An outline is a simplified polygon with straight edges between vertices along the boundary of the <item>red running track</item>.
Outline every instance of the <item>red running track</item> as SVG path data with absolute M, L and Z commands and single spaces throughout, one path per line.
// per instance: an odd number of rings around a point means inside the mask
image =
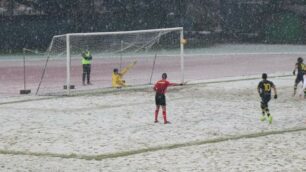
M 264 72 L 268 73 L 289 72 L 293 70 L 297 57 L 304 55 L 302 54 L 262 54 L 247 53 L 241 54 L 189 55 L 185 55 L 184 70 L 184 81 L 194 81 L 238 76 L 259 75 Z M 92 86 L 82 86 L 81 79 L 82 69 L 80 59 L 71 60 L 71 83 L 76 86 L 76 90 L 84 90 L 108 87 L 111 87 L 111 75 L 113 68 L 120 68 L 119 59 L 101 58 L 99 59 L 94 59 L 92 66 Z M 19 90 L 23 89 L 24 85 L 23 74 L 23 60 L 1 60 L 0 67 L 1 80 L 0 85 L 0 96 L 12 96 L 19 95 Z M 40 94 L 62 90 L 63 86 L 66 81 L 66 61 L 52 60 L 49 63 L 39 91 Z M 134 58 L 125 59 L 122 64 L 122 67 L 134 60 L 138 61 L 137 65 L 125 76 L 128 85 L 149 84 L 154 58 L 150 58 L 144 58 L 140 59 Z M 164 57 L 157 58 L 151 82 L 158 80 L 163 72 L 167 72 L 170 81 L 180 82 L 181 78 L 180 67 L 180 57 Z M 26 88 L 32 90 L 32 94 L 36 92 L 42 73 L 45 64 L 45 60 L 30 59 L 26 61 Z

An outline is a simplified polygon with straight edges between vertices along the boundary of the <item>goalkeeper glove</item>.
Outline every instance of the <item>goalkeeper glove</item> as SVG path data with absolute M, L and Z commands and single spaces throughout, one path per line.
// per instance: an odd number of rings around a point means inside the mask
M 274 97 L 274 99 L 277 99 L 277 94 L 275 94 Z

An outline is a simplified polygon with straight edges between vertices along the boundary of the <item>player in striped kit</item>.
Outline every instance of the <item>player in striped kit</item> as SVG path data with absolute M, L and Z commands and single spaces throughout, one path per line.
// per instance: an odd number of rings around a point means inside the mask
M 304 83 L 302 84 L 305 85 L 305 84 L 304 80 L 305 81 L 303 77 L 305 77 L 302 75 L 306 74 L 306 67 L 304 63 L 303 64 L 303 59 L 302 57 L 298 57 L 297 62 L 295 65 L 295 67 L 293 71 L 293 75 L 295 75 L 297 70 L 297 75 L 295 80 L 294 87 L 294 91 L 293 96 L 297 95 L 296 94 L 297 87 L 300 82 Z
M 274 94 L 274 99 L 277 99 L 277 93 L 276 88 L 273 82 L 267 80 L 267 75 L 268 74 L 264 73 L 262 75 L 262 81 L 260 81 L 257 87 L 257 89 L 258 93 L 261 98 L 261 104 L 262 114 L 261 121 L 264 121 L 266 118 L 266 114 L 268 119 L 268 120 L 271 125 L 272 122 L 272 117 L 269 111 L 268 104 L 271 98 L 271 91 L 273 88 Z

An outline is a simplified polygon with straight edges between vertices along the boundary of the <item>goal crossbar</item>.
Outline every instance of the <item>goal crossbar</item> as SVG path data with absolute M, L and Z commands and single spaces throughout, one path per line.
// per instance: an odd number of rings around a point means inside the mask
M 168 32 L 175 31 L 183 31 L 183 27 L 175 27 L 177 28 L 172 28 L 156 29 L 142 30 L 126 31 L 107 32 L 102 32 L 86 33 L 69 33 L 62 35 L 57 35 L 57 37 L 64 36 L 64 35 L 75 36 L 83 36 L 100 35 L 119 35 L 126 34 L 143 33 L 150 33 L 155 32 L 170 31 Z

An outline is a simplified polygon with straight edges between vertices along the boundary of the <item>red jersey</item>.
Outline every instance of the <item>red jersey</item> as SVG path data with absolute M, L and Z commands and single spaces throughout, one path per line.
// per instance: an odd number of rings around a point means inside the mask
M 157 82 L 154 87 L 154 89 L 157 93 L 164 94 L 165 94 L 168 86 L 173 86 L 177 84 L 173 83 L 168 82 L 170 81 L 165 80 L 161 80 L 157 81 Z

